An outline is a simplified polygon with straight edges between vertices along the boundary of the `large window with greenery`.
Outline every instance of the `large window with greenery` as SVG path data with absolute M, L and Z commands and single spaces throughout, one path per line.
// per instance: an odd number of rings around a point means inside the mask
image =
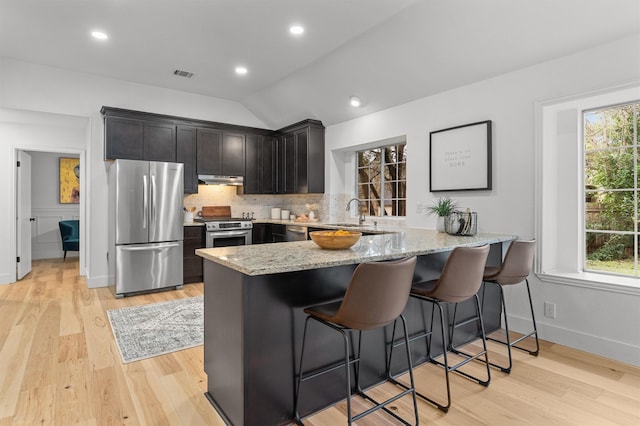
M 406 216 L 406 143 L 390 145 L 356 152 L 357 162 L 357 187 L 358 197 L 364 204 L 365 214 L 372 216 Z
M 639 218 L 638 199 L 638 133 L 640 125 L 640 102 L 626 104 L 586 111 L 583 115 L 584 136 L 585 226 L 585 270 L 595 272 L 604 272 L 619 275 L 638 277 L 638 243 L 639 235 L 638 222 Z

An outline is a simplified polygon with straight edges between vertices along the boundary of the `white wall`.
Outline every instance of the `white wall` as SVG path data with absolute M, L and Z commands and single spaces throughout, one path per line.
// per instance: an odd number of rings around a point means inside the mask
M 63 253 L 60 232 L 58 223 L 62 220 L 79 219 L 80 215 L 79 204 L 59 204 L 59 157 L 70 157 L 77 158 L 77 155 L 48 152 L 31 152 L 31 193 L 31 204 L 32 212 L 31 216 L 35 219 L 32 225 L 32 260 L 42 259 L 63 258 Z M 68 252 L 67 257 L 77 257 L 79 252 Z
M 81 242 L 86 254 L 85 265 L 87 284 L 92 287 L 108 285 L 107 250 L 107 182 L 106 167 L 103 158 L 103 121 L 99 112 L 103 105 L 122 108 L 250 126 L 266 128 L 264 124 L 239 103 L 80 73 L 4 58 L 0 58 L 0 193 L 9 194 L 7 203 L 0 206 L 0 235 L 8 235 L 9 244 L 0 246 L 0 284 L 15 282 L 15 150 L 19 148 L 38 151 L 76 152 L 84 165 L 81 177 L 85 197 L 81 198 L 80 214 L 82 219 Z
M 460 201 L 462 205 L 478 212 L 480 231 L 518 234 L 522 239 L 535 237 L 535 124 L 535 107 L 537 102 L 599 90 L 638 81 L 640 77 L 640 37 L 635 36 L 573 55 L 426 98 L 326 128 L 327 160 L 327 186 L 333 192 L 352 192 L 345 168 L 344 154 L 330 151 L 406 134 L 408 154 L 408 207 L 407 226 L 435 228 L 435 218 L 416 212 L 416 203 L 431 204 L 434 198 L 429 192 L 429 159 L 428 154 L 429 132 L 453 126 L 485 120 L 493 120 L 493 190 L 487 191 L 452 192 L 448 194 Z M 607 290 L 591 289 L 545 282 L 533 277 L 531 281 L 537 317 L 543 338 L 634 364 L 640 365 L 640 334 L 637 327 L 640 322 L 640 296 L 636 293 L 615 293 Z M 508 293 L 507 303 L 513 312 L 510 324 L 522 329 L 527 306 L 521 288 Z M 557 319 L 543 317 L 543 301 L 551 301 L 557 304 Z

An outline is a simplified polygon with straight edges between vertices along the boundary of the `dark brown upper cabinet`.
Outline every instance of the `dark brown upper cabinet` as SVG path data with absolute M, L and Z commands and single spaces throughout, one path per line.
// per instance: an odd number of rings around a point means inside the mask
M 197 148 L 198 152 L 197 171 L 198 174 L 233 176 L 244 176 L 245 164 L 245 135 L 241 133 L 224 132 L 217 130 L 202 128 L 197 128 Z
M 197 162 L 196 128 L 191 126 L 186 126 L 178 125 L 176 132 L 176 161 L 184 164 L 184 190 L 185 194 L 198 193 Z
M 212 175 L 222 175 L 222 132 L 218 130 L 203 128 L 197 128 L 197 174 Z
M 144 134 L 143 138 L 144 152 L 143 156 L 145 160 L 151 161 L 172 162 L 176 162 L 176 125 L 168 123 L 144 122 Z
M 250 134 L 245 134 L 245 174 L 243 191 L 247 194 L 272 194 L 277 193 L 277 146 L 278 138 L 274 136 Z
M 222 155 L 222 173 L 220 174 L 227 176 L 244 176 L 245 172 L 245 134 L 243 133 L 223 132 Z
M 175 132 L 176 128 L 175 124 L 107 116 L 105 120 L 105 159 L 125 159 L 176 162 L 176 143 Z
M 184 163 L 184 175 L 185 194 L 198 192 L 197 174 L 237 176 L 245 176 L 245 193 L 264 194 L 308 193 L 324 193 L 324 126 L 318 120 L 305 120 L 277 131 L 257 128 L 122 109 L 104 106 L 101 111 L 105 120 L 105 160 L 126 159 L 178 162 Z
M 316 120 L 306 120 L 280 130 L 282 135 L 279 140 L 278 155 L 278 193 L 324 193 L 324 126 Z
M 131 119 L 119 117 L 113 117 L 107 116 L 105 119 L 105 159 L 123 159 L 142 160 L 144 155 L 143 134 L 144 136 L 144 122 L 140 120 Z

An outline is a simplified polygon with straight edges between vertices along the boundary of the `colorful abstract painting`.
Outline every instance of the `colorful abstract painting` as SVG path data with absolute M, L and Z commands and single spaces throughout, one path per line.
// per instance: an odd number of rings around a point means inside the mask
M 67 158 L 61 157 L 59 160 L 60 204 L 79 204 L 80 200 L 80 162 L 79 158 Z

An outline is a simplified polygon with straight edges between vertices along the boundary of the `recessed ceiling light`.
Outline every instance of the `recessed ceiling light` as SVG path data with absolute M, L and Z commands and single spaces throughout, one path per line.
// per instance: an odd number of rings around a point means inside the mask
M 248 69 L 246 67 L 242 66 L 237 66 L 235 69 L 236 74 L 241 75 L 245 75 L 248 73 Z
M 304 27 L 303 27 L 300 25 L 292 25 L 289 29 L 290 33 L 294 35 L 300 35 L 304 33 Z
M 350 102 L 351 106 L 356 107 L 360 107 L 362 103 L 361 99 L 359 97 L 355 96 L 351 96 L 350 98 Z
M 99 31 L 92 31 L 91 34 L 94 38 L 101 40 L 105 40 L 108 39 L 108 35 L 106 33 Z

